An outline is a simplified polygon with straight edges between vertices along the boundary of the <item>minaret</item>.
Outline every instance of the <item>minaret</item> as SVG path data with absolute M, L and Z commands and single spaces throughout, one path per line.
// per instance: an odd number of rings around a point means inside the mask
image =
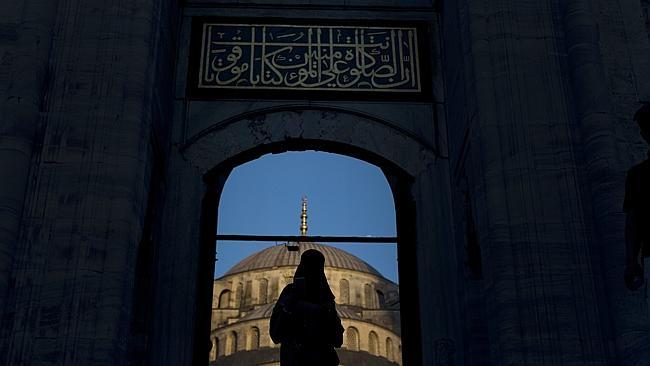
M 300 218 L 301 218 L 301 223 L 300 228 L 301 236 L 307 236 L 307 232 L 308 228 L 307 223 L 307 198 L 303 196 L 302 201 L 302 210 Z

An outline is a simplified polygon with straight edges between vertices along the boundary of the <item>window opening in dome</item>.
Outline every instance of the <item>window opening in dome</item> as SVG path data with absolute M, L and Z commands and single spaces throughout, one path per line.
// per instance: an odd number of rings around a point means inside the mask
M 260 345 L 260 332 L 259 328 L 255 327 L 252 327 L 250 333 L 250 341 L 249 350 L 255 350 L 259 349 Z
M 243 284 L 238 282 L 235 294 L 235 300 L 236 302 L 235 307 L 238 308 L 242 306 L 243 288 Z
M 389 337 L 387 338 L 386 339 L 386 348 L 387 358 L 389 361 L 393 361 L 394 359 L 394 352 L 392 339 Z
M 222 309 L 225 308 L 229 308 L 230 306 L 231 291 L 229 290 L 223 290 L 219 296 L 218 304 L 218 308 Z
M 350 294 L 349 281 L 346 279 L 341 279 L 339 285 L 339 298 L 342 304 L 349 304 L 350 302 Z
M 251 306 L 252 304 L 252 291 L 253 293 L 252 286 L 252 280 L 248 280 L 247 282 L 246 280 L 246 285 L 244 295 L 244 301 L 243 305 L 246 306 Z
M 268 299 L 268 281 L 264 278 L 263 278 L 259 280 L 259 296 L 258 296 L 260 305 L 261 304 L 263 304 L 267 303 Z
M 371 354 L 379 356 L 379 345 L 378 336 L 376 332 L 374 331 L 370 331 L 369 336 L 369 351 Z
M 210 355 L 210 366 L 235 364 L 243 366 L 264 365 L 279 365 L 279 346 L 273 343 L 269 335 L 269 320 L 274 306 L 284 287 L 291 283 L 302 252 L 315 248 L 324 255 L 326 277 L 335 299 L 337 312 L 345 329 L 343 347 L 337 350 L 342 365 L 364 364 L 402 366 L 402 361 L 387 345 L 401 345 L 401 331 L 395 207 L 391 189 L 382 171 L 374 165 L 340 155 L 316 152 L 271 154 L 235 168 L 226 182 L 219 202 L 213 294 L 217 294 L 212 306 L 211 337 L 214 345 Z M 214 346 L 220 339 L 224 350 L 222 356 Z
M 378 306 L 381 308 L 385 306 L 386 306 L 385 297 L 382 291 L 381 290 L 377 290 L 376 293 L 377 294 Z
M 359 351 L 359 334 L 357 329 L 353 327 L 350 327 L 347 329 L 346 346 L 350 351 Z

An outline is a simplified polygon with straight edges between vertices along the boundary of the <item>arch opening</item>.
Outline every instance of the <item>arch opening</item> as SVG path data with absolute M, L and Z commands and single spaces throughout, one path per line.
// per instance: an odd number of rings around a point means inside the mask
M 370 331 L 369 335 L 369 339 L 368 341 L 369 345 L 368 352 L 374 355 L 379 356 L 379 342 L 377 333 L 374 331 Z
M 347 335 L 346 338 L 346 348 L 347 348 L 352 351 L 358 351 L 360 350 L 359 341 L 359 334 L 358 330 L 354 327 L 349 327 L 346 331 Z
M 230 306 L 231 296 L 231 291 L 226 289 L 227 290 L 223 290 L 219 296 L 218 304 L 218 308 L 222 309 L 231 307 Z
M 337 143 L 322 141 L 288 140 L 280 144 L 266 144 L 240 154 L 228 160 L 204 175 L 207 191 L 204 201 L 204 212 L 202 218 L 202 252 L 206 248 L 214 248 L 214 243 L 209 244 L 211 233 L 216 233 L 216 212 L 224 185 L 229 175 L 235 167 L 251 160 L 266 153 L 278 153 L 286 151 L 299 151 L 315 149 L 321 151 L 341 153 L 347 156 L 358 158 L 377 166 L 382 170 L 389 184 L 395 206 L 398 245 L 397 250 L 403 264 L 411 262 L 409 266 L 402 266 L 398 267 L 400 279 L 409 279 L 409 285 L 404 289 L 407 299 L 403 300 L 401 305 L 411 309 L 410 316 L 415 319 L 419 318 L 417 294 L 417 272 L 415 264 L 415 254 L 413 250 L 414 234 L 413 222 L 414 212 L 410 190 L 413 178 L 394 164 L 381 157 L 367 151 L 354 147 Z M 404 364 L 419 364 L 416 359 L 420 357 L 419 344 L 419 329 L 412 333 L 411 347 L 413 356 L 411 361 L 404 360 Z M 288 282 L 285 278 L 278 281 L 278 288 L 274 287 L 275 281 L 271 279 L 270 298 L 275 300 L 283 285 Z M 366 302 L 371 301 L 374 307 L 380 306 L 376 292 L 371 289 L 371 296 L 365 296 Z M 235 294 L 237 305 L 241 304 L 242 295 Z M 261 284 L 258 290 L 258 300 L 263 298 Z M 197 326 L 197 337 L 201 328 L 205 333 L 205 327 Z M 204 264 L 206 268 L 201 272 L 207 272 L 208 265 Z M 411 243 L 410 248 L 405 247 L 407 242 Z M 356 294 L 363 294 L 363 289 Z M 418 320 L 413 324 L 420 324 Z

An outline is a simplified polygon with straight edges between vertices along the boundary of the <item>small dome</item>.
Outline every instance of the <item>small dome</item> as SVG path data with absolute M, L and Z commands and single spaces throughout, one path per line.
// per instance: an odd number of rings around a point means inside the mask
M 330 246 L 313 243 L 300 243 L 300 251 L 290 252 L 282 245 L 271 247 L 256 253 L 244 259 L 232 267 L 224 276 L 260 269 L 289 266 L 297 266 L 300 261 L 300 256 L 302 252 L 311 249 L 315 249 L 321 252 L 325 258 L 325 267 L 339 268 L 368 273 L 381 277 L 383 277 L 374 267 L 357 257 L 343 250 Z

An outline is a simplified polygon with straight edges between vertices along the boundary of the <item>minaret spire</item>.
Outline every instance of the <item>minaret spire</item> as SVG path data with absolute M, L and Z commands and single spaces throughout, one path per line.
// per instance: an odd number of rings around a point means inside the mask
M 307 232 L 308 228 L 307 223 L 307 198 L 303 195 L 302 202 L 302 208 L 301 217 L 300 215 L 301 220 L 300 231 L 302 236 L 307 236 Z

